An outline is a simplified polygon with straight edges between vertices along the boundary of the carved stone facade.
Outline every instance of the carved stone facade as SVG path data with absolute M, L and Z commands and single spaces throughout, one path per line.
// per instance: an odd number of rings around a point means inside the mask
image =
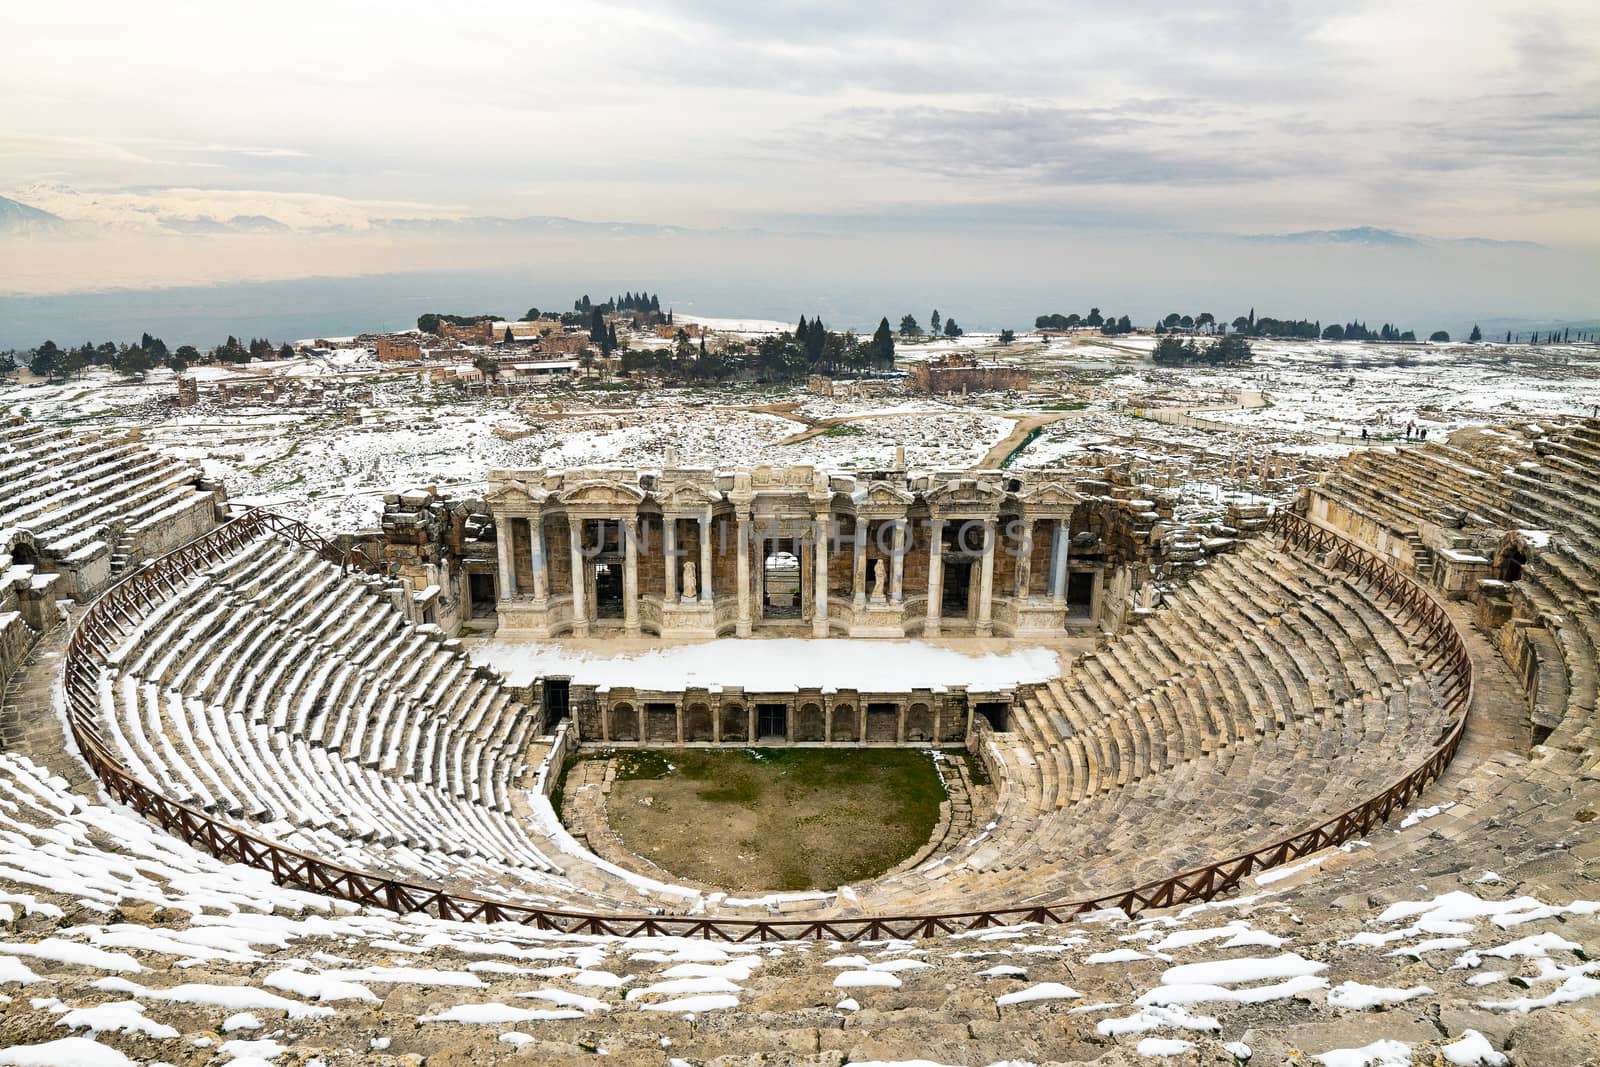
M 705 637 L 768 634 L 899 638 L 911 635 L 1011 636 L 1119 626 L 1125 593 L 1113 606 L 1104 595 L 1111 577 L 1125 571 L 1118 588 L 1128 590 L 1165 543 L 1152 501 L 1112 491 L 1080 470 L 830 473 L 804 466 L 721 471 L 699 468 L 489 471 L 484 507 L 493 519 L 499 636 L 535 638 L 614 631 L 627 636 Z
M 964 745 L 976 716 L 1001 729 L 1015 696 L 1013 689 L 972 692 L 961 686 L 893 692 L 810 689 L 765 693 L 727 686 L 667 692 L 616 686 L 568 685 L 561 679 L 541 679 L 529 696 L 547 709 L 557 702 L 568 708 L 577 739 L 585 743 L 615 746 L 771 745 L 789 747 L 896 745 L 919 747 Z M 552 686 L 560 686 L 567 698 L 552 702 Z

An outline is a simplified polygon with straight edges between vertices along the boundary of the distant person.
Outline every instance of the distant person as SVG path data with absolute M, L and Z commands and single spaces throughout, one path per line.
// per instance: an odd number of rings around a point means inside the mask
M 1361 432 L 1361 439 L 1364 443 L 1368 441 L 1369 437 L 1368 430 L 1364 427 Z
M 1428 430 L 1424 428 L 1419 431 L 1419 440 L 1426 442 Z

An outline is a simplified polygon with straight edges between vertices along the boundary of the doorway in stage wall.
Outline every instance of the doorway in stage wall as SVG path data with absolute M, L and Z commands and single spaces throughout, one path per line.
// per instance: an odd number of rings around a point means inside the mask
M 787 724 L 787 707 L 783 704 L 759 704 L 757 709 L 758 713 L 758 740 L 786 740 L 788 735 Z
M 963 557 L 952 557 L 943 562 L 942 583 L 941 616 L 945 618 L 966 619 L 969 614 L 971 579 L 975 560 Z
M 762 614 L 763 619 L 800 619 L 802 615 L 802 583 L 798 543 L 792 538 L 770 540 L 763 563 Z
M 602 619 L 622 619 L 624 615 L 622 565 L 618 563 L 603 562 L 594 564 L 596 616 Z

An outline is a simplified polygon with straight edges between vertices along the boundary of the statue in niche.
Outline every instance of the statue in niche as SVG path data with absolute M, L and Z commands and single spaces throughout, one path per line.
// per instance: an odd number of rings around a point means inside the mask
M 682 575 L 682 585 L 681 598 L 685 601 L 694 601 L 699 599 L 699 592 L 697 568 L 695 562 L 689 561 L 684 564 Z
M 1017 558 L 1015 578 L 1015 596 L 1023 597 L 1028 596 L 1031 571 L 1031 560 L 1029 555 L 1026 551 Z
M 882 559 L 874 561 L 873 567 L 873 583 L 871 593 L 872 600 L 881 601 L 885 599 L 886 583 L 886 569 Z

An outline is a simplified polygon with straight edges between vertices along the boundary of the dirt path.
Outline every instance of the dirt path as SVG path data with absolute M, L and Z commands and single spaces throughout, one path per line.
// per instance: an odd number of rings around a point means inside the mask
M 1012 432 L 993 446 L 977 465 L 981 469 L 998 468 L 1012 451 L 1019 447 L 1033 431 L 1070 416 L 1081 415 L 1086 409 L 1071 411 L 1010 415 L 1017 420 Z

